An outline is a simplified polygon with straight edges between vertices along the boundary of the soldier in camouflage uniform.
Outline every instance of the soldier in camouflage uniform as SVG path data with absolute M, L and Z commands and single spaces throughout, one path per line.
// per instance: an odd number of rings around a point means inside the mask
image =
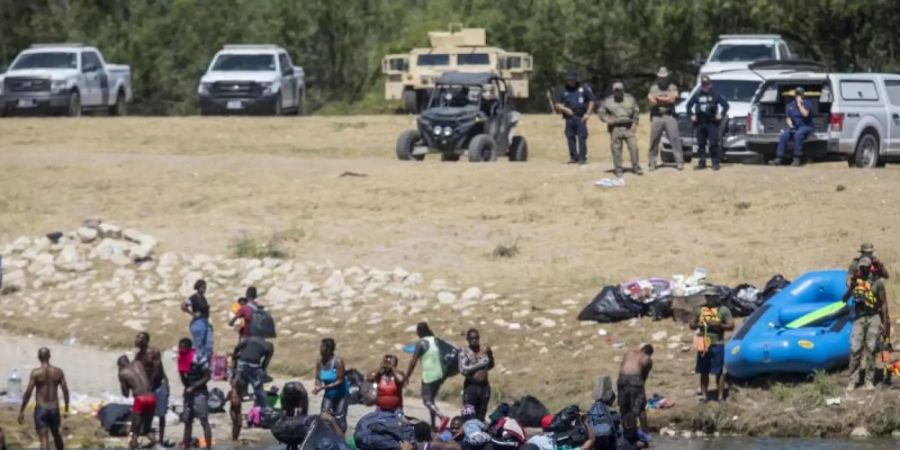
M 886 292 L 883 280 L 873 272 L 874 267 L 872 259 L 867 256 L 862 256 L 857 263 L 857 269 L 851 277 L 849 289 L 842 300 L 846 301 L 852 297 L 854 303 L 855 317 L 851 338 L 850 373 L 850 380 L 847 387 L 848 391 L 855 389 L 860 378 L 861 372 L 865 380 L 865 390 L 874 390 L 875 358 L 880 340 L 890 338 L 890 320 L 887 303 Z
M 853 275 L 858 269 L 858 263 L 861 258 L 868 257 L 872 260 L 872 269 L 871 271 L 874 276 L 885 279 L 889 278 L 888 272 L 881 261 L 874 255 L 874 245 L 868 242 L 861 244 L 859 251 L 860 255 L 852 260 L 847 272 L 847 278 L 848 286 Z
M 602 121 L 606 123 L 610 134 L 611 150 L 614 163 L 614 170 L 616 177 L 621 177 L 623 173 L 622 160 L 622 149 L 623 141 L 627 144 L 630 155 L 632 170 L 636 175 L 643 175 L 639 163 L 639 156 L 635 134 L 637 128 L 639 115 L 639 108 L 634 98 L 630 95 L 624 92 L 624 84 L 616 81 L 613 85 L 613 94 L 605 99 L 598 113 Z

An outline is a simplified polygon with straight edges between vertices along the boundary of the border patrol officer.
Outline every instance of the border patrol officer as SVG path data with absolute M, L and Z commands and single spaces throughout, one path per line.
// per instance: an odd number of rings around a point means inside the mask
M 648 98 L 651 108 L 651 131 L 648 167 L 650 171 L 655 170 L 659 153 L 659 147 L 663 131 L 665 131 L 671 144 L 676 163 L 676 169 L 683 170 L 683 150 L 677 122 L 674 116 L 674 107 L 678 100 L 678 87 L 669 80 L 669 72 L 665 67 L 661 67 L 657 74 L 657 82 L 650 87 Z
M 562 114 L 565 120 L 565 130 L 570 156 L 570 164 L 576 163 L 582 165 L 587 164 L 587 146 L 586 142 L 588 135 L 586 123 L 591 113 L 594 109 L 594 103 L 595 99 L 591 89 L 580 82 L 577 74 L 573 71 L 568 71 L 565 75 L 565 85 L 561 90 L 555 107 L 556 111 Z
M 861 374 L 864 379 L 866 390 L 874 390 L 875 360 L 879 342 L 882 338 L 889 339 L 891 326 L 884 283 L 882 279 L 873 273 L 873 260 L 868 256 L 863 256 L 858 260 L 856 272 L 852 275 L 848 289 L 842 300 L 846 301 L 852 297 L 854 303 L 855 317 L 851 336 L 850 351 L 850 378 L 847 388 L 848 392 L 855 389 Z
M 634 132 L 637 128 L 640 111 L 636 101 L 631 95 L 624 92 L 624 84 L 616 81 L 613 85 L 613 94 L 604 100 L 599 111 L 600 119 L 607 125 L 610 136 L 611 151 L 613 156 L 615 177 L 621 177 L 623 172 L 622 161 L 622 151 L 623 141 L 627 144 L 630 155 L 632 170 L 636 175 L 643 175 L 639 163 L 639 156 L 637 144 Z
M 699 161 L 695 169 L 706 169 L 706 148 L 708 142 L 712 163 L 712 170 L 720 170 L 719 129 L 720 123 L 723 119 L 727 120 L 727 113 L 729 109 L 729 104 L 724 98 L 714 90 L 710 78 L 704 75 L 701 79 L 701 88 L 692 96 L 687 105 L 686 111 L 690 116 L 695 128 L 695 134 L 697 142 Z
M 813 117 L 812 113 L 814 106 L 812 101 L 804 98 L 805 92 L 804 88 L 800 87 L 795 87 L 794 98 L 786 107 L 786 123 L 787 127 L 781 131 L 777 147 L 776 158 L 768 162 L 771 165 L 778 165 L 785 164 L 785 155 L 788 142 L 793 139 L 794 146 L 793 159 L 791 166 L 798 167 L 801 165 L 803 154 L 803 143 L 814 131 Z

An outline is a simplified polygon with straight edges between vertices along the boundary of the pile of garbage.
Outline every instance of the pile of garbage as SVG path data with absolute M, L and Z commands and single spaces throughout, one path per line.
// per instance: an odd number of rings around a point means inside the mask
M 650 316 L 655 320 L 673 317 L 673 304 L 676 298 L 685 298 L 699 295 L 711 290 L 715 291 L 720 305 L 728 307 L 735 317 L 744 317 L 749 315 L 770 298 L 790 283 L 780 274 L 772 277 L 761 290 L 750 284 L 744 283 L 732 288 L 725 286 L 708 283 L 706 269 L 698 268 L 689 276 L 678 274 L 668 278 L 651 278 L 630 280 L 621 284 L 605 286 L 581 312 L 577 319 L 583 321 L 594 321 L 602 323 L 616 322 L 638 317 Z

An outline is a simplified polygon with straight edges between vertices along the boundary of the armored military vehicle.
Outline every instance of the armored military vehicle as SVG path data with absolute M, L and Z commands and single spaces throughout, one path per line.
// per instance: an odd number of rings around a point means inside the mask
M 533 68 L 531 54 L 516 52 L 508 52 L 500 48 L 487 46 L 486 41 L 486 30 L 478 28 L 455 28 L 447 31 L 433 31 L 428 33 L 431 48 L 416 48 L 405 54 L 391 54 L 384 57 L 382 63 L 382 71 L 385 77 L 385 98 L 389 100 L 401 100 L 404 111 L 410 114 L 418 114 L 427 103 L 436 80 L 445 72 L 482 73 L 489 72 L 508 80 L 514 98 L 527 98 L 529 94 L 528 78 Z

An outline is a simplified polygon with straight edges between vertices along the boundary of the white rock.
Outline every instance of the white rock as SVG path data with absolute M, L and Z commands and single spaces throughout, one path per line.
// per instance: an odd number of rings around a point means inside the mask
M 492 293 L 488 293 L 483 295 L 481 300 L 484 302 L 494 301 L 500 299 L 501 295 L 500 294 Z
M 267 302 L 274 304 L 283 304 L 289 302 L 296 295 L 276 285 L 270 288 L 266 293 L 265 297 Z
M 678 434 L 677 433 L 676 431 L 672 429 L 667 427 L 664 427 L 660 429 L 659 434 L 663 436 L 670 437 L 674 437 Z
M 440 279 L 434 279 L 430 284 L 429 288 L 433 291 L 441 291 L 447 289 L 448 286 L 446 280 Z
M 244 286 L 249 286 L 254 285 L 272 275 L 272 270 L 268 268 L 264 267 L 259 267 L 249 271 L 249 272 L 240 283 Z
M 114 255 L 108 260 L 113 264 L 119 266 L 125 266 L 131 264 L 132 260 L 128 256 L 122 255 Z
M 182 279 L 182 282 L 178 290 L 178 292 L 183 298 L 187 298 L 194 293 L 193 287 L 196 281 L 203 278 L 203 274 L 201 272 L 193 271 L 188 271 Z
M 598 335 L 601 336 L 607 336 L 608 334 L 607 330 L 606 330 L 602 328 L 598 330 Z
M 539 325 L 546 328 L 552 328 L 556 327 L 556 321 L 553 320 L 548 318 L 542 317 L 536 317 L 532 320 L 535 322 Z
M 74 264 L 80 262 L 82 258 L 74 245 L 65 245 L 55 259 L 54 264 L 61 269 L 65 269 Z
M 521 324 L 513 322 L 511 323 L 509 323 L 509 329 L 515 331 L 521 330 L 522 328 Z
M 668 334 L 665 330 L 662 330 L 652 334 L 651 337 L 652 341 L 657 342 L 661 341 L 667 338 Z
M 126 291 L 116 297 L 117 301 L 123 304 L 131 304 L 135 302 L 135 296 L 130 292 Z
M 552 315 L 561 316 L 565 315 L 569 313 L 567 310 L 563 309 L 551 309 L 544 311 L 547 313 Z
M 676 342 L 671 342 L 667 344 L 667 348 L 671 350 L 673 350 L 678 348 L 682 345 L 680 343 Z
M 841 403 L 841 397 L 835 397 L 831 398 L 827 398 L 825 404 L 826 402 L 826 406 L 840 405 Z
M 477 301 L 482 299 L 483 293 L 481 289 L 477 287 L 473 286 L 465 290 L 462 294 L 460 299 L 467 301 Z
M 18 238 L 11 244 L 10 249 L 11 252 L 21 253 L 28 249 L 32 243 L 31 239 L 23 236 Z
M 125 256 L 126 250 L 126 245 L 121 241 L 108 238 L 104 238 L 95 246 L 89 254 L 89 258 L 92 259 L 111 260 L 115 256 Z
M 25 271 L 21 269 L 17 269 L 3 275 L 3 286 L 13 286 L 21 290 L 25 288 L 27 283 Z
M 145 331 L 146 325 L 146 321 L 142 320 L 130 319 L 132 320 L 127 320 L 123 322 L 123 326 L 127 327 L 136 331 Z
M 630 327 L 634 327 L 638 324 L 638 320 L 637 318 L 634 318 L 630 319 L 627 325 Z
M 160 256 L 159 261 L 159 267 L 166 267 L 170 268 L 180 263 L 181 257 L 176 253 L 170 252 L 166 252 Z
M 497 326 L 502 327 L 506 327 L 510 324 L 509 323 L 502 319 L 495 319 L 492 323 Z
M 332 295 L 337 295 L 341 293 L 344 289 L 346 285 L 343 274 L 340 270 L 334 270 L 327 280 L 323 283 L 322 288 L 325 293 Z
M 334 300 L 325 299 L 321 300 L 318 300 L 310 302 L 310 307 L 315 308 L 320 308 L 325 309 L 334 307 L 337 303 Z
M 682 334 L 677 334 L 672 336 L 671 335 L 668 339 L 668 342 L 681 342 L 682 336 Z
M 417 286 L 421 284 L 423 279 L 421 273 L 412 273 L 405 277 L 403 281 L 403 285 L 409 287 L 413 287 Z
M 451 292 L 447 291 L 442 291 L 437 294 L 438 303 L 447 305 L 452 304 L 456 302 L 456 295 Z
M 89 243 L 94 241 L 98 237 L 99 233 L 97 229 L 85 227 L 81 227 L 75 231 L 81 242 L 85 243 Z
M 349 286 L 345 286 L 343 290 L 339 293 L 340 298 L 347 300 L 351 299 L 355 297 L 356 297 L 357 293 L 353 288 Z
M 113 224 L 107 223 L 99 223 L 98 227 L 101 238 L 110 238 L 117 239 L 121 238 L 122 233 L 122 229 L 118 226 Z
M 227 269 L 220 269 L 213 272 L 213 276 L 217 278 L 225 279 L 229 279 L 234 278 L 237 274 L 237 270 L 233 268 Z
M 391 273 L 391 278 L 395 281 L 400 282 L 404 281 L 409 274 L 410 273 L 401 267 L 396 267 Z
M 850 437 L 857 438 L 866 438 L 870 436 L 870 434 L 867 429 L 861 426 L 858 426 L 851 431 L 850 436 Z
M 319 291 L 319 286 L 315 283 L 309 282 L 303 281 L 305 282 L 301 282 L 298 295 L 303 298 L 308 297 L 313 293 Z

